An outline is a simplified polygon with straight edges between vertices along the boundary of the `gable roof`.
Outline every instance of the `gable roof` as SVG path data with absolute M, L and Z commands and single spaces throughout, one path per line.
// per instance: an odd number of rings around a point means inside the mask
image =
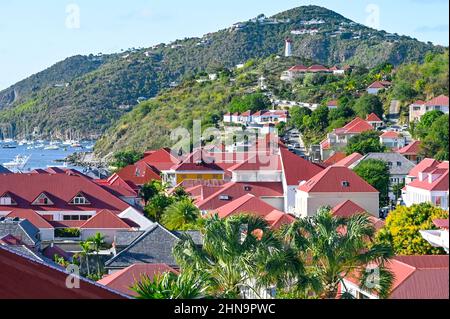
M 449 191 L 449 169 L 437 169 L 428 173 L 432 174 L 436 174 L 439 176 L 435 180 L 430 183 L 428 178 L 422 181 L 418 178 L 414 180 L 410 183 L 406 185 L 406 188 L 413 187 L 422 189 L 430 191 Z
M 284 225 L 288 225 L 291 224 L 296 221 L 295 217 L 289 214 L 282 212 L 278 210 L 274 210 L 264 217 L 266 218 L 265 219 L 268 223 L 272 229 L 276 230 L 280 228 Z
M 396 256 L 386 265 L 394 274 L 395 278 L 391 292 L 390 299 L 449 299 L 449 288 L 448 284 L 449 276 L 449 255 L 421 255 L 419 256 Z M 357 280 L 350 276 L 345 279 L 357 284 Z
M 299 72 L 306 72 L 308 68 L 306 66 L 302 65 L 296 65 L 292 67 L 288 70 L 290 71 Z
M 219 207 L 216 211 L 220 218 L 226 218 L 233 215 L 244 213 L 253 213 L 258 216 L 263 217 L 271 212 L 276 209 L 257 197 L 251 194 L 247 194 L 223 206 Z
M 167 170 L 171 169 L 174 166 L 180 163 L 180 161 L 178 158 L 171 154 L 171 150 L 167 148 L 162 148 L 157 150 L 151 151 L 146 151 L 145 156 L 142 160 L 138 161 L 146 163 L 160 171 Z
M 358 117 L 355 118 L 355 119 L 343 127 L 343 133 L 361 133 L 367 131 L 373 130 L 373 126 L 371 124 L 364 120 Z
M 330 193 L 328 192 L 351 193 L 361 193 L 359 192 L 378 193 L 378 191 L 360 177 L 354 172 L 346 167 L 342 166 L 330 166 L 303 184 L 298 187 L 298 190 L 309 193 L 309 192 Z M 348 182 L 349 184 L 347 187 L 343 185 L 343 182 Z
M 216 164 L 215 163 L 215 157 L 211 156 L 204 151 L 200 149 L 195 151 L 188 156 L 184 161 L 177 165 L 173 167 L 173 170 L 178 171 L 203 171 L 207 172 L 208 171 L 223 172 L 223 169 Z
M 343 152 L 336 152 L 323 162 L 326 166 L 335 164 L 340 161 L 346 158 L 346 154 Z
M 158 264 L 163 263 L 173 267 L 178 267 L 172 253 L 172 250 L 175 244 L 181 239 L 161 225 L 156 223 L 143 234 L 132 242 L 130 245 L 106 262 L 104 267 L 119 269 L 125 268 L 133 264 L 139 263 Z
M 366 210 L 350 200 L 347 200 L 343 202 L 332 208 L 332 211 L 333 215 L 341 217 L 349 217 L 356 214 L 366 212 Z
M 418 177 L 420 172 L 422 172 L 430 168 L 437 168 L 440 163 L 440 162 L 434 159 L 430 158 L 426 158 L 424 159 L 414 167 L 411 169 L 408 175 L 412 177 Z
M 39 233 L 39 229 L 35 227 L 32 223 L 25 219 L 13 218 L 0 218 L 0 237 L 7 235 L 12 235 L 26 245 L 33 247 L 38 245 L 40 242 Z
M 114 211 L 122 211 L 131 206 L 90 179 L 78 175 L 56 174 L 7 174 L 5 175 L 0 175 L 0 195 L 8 192 L 13 195 L 17 205 L 9 206 L 1 206 L 2 210 L 12 211 L 18 208 L 45 211 L 72 211 L 76 210 L 87 211 L 107 209 Z M 32 205 L 33 201 L 42 193 L 46 194 L 55 205 L 50 206 L 42 205 L 43 206 Z M 73 205 L 69 202 L 80 192 L 86 195 L 90 203 L 89 205 Z
M 171 272 L 177 274 L 178 272 L 172 268 L 165 264 L 151 264 L 137 263 L 130 266 L 121 270 L 117 271 L 112 274 L 106 276 L 97 282 L 100 284 L 116 290 L 124 294 L 133 296 L 137 296 L 136 292 L 130 289 L 135 283 L 141 280 L 144 276 L 149 278 L 151 281 L 156 276 L 164 273 Z
M 391 175 L 407 175 L 416 165 L 410 161 L 400 154 L 393 152 L 387 152 L 385 153 L 371 153 L 367 154 L 361 159 L 360 163 L 366 160 L 372 159 L 384 161 L 386 163 L 390 163 L 393 164 L 389 166 L 389 171 Z M 397 164 L 400 163 L 400 166 Z
M 449 229 L 449 220 L 448 218 L 446 219 L 437 219 L 433 220 L 433 224 L 437 227 L 443 229 Z
M 82 225 L 79 227 L 82 229 L 131 229 L 132 227 L 119 217 L 115 214 L 108 210 L 102 210 L 88 220 Z
M 430 100 L 425 103 L 426 106 L 449 106 L 449 97 L 444 95 L 440 95 L 440 96 L 434 98 Z
M 366 118 L 366 121 L 371 122 L 384 122 L 374 113 L 369 114 Z
M 374 82 L 370 85 L 369 86 L 368 88 L 371 88 L 382 89 L 386 88 L 392 84 L 388 81 L 376 81 Z
M 257 153 L 256 155 L 248 159 L 241 163 L 238 163 L 228 168 L 229 171 L 253 171 L 268 170 L 281 171 L 281 166 L 280 159 L 278 155 L 266 155 L 263 153 Z
M 348 156 L 334 164 L 334 166 L 340 166 L 349 167 L 355 163 L 356 162 L 363 158 L 363 155 L 360 154 L 355 152 L 355 153 L 352 154 Z
M 214 210 L 244 195 L 249 193 L 261 198 L 264 197 L 283 197 L 283 188 L 281 182 L 253 182 L 243 183 L 229 182 L 221 187 L 214 193 L 208 197 L 195 202 L 196 206 L 201 210 Z M 228 196 L 230 200 L 222 200 L 220 196 Z
M 15 209 L 6 216 L 6 217 L 13 218 L 17 217 L 21 219 L 25 219 L 27 220 L 37 228 L 42 229 L 53 229 L 54 227 L 44 218 L 35 211 L 30 209 Z
M 387 131 L 383 133 L 380 137 L 381 138 L 392 138 L 390 139 L 398 138 L 400 137 L 399 133 L 398 133 L 394 131 Z
M 140 161 L 133 165 L 129 165 L 123 168 L 116 173 L 121 178 L 127 182 L 131 182 L 136 185 L 139 186 L 143 185 L 153 180 L 161 180 L 160 171 L 156 167 L 152 167 L 151 165 L 143 161 Z
M 283 173 L 285 177 L 287 185 L 291 186 L 298 185 L 302 181 L 309 180 L 309 179 L 323 170 L 322 168 L 292 153 L 284 147 L 280 147 L 280 156 L 283 169 Z
M 416 155 L 419 153 L 420 149 L 421 142 L 419 141 L 413 141 L 413 142 L 406 146 L 398 150 L 397 149 L 397 153 L 404 155 Z
M 0 246 L 0 280 L 0 298 L 5 299 L 123 299 L 127 297 L 113 290 L 81 277 L 80 280 L 80 287 L 77 289 L 71 289 L 66 286 L 66 280 L 69 274 L 64 270 L 51 266 L 46 263 L 29 257 L 13 250 L 6 246 Z

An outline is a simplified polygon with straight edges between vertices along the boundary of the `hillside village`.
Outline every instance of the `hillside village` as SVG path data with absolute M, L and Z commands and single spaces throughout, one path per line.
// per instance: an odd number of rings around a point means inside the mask
M 380 36 L 349 20 L 332 23 L 320 16 L 295 22 L 282 15 L 269 18 L 263 15 L 231 26 L 226 32 L 238 33 L 255 26 L 289 25 L 291 29 L 283 44 L 283 54 L 245 61 L 233 67 L 205 68 L 188 78 L 171 81 L 155 98 L 140 97 L 137 105 L 109 128 L 95 147 L 96 156 L 109 163 L 112 172 L 105 178 L 93 178 L 76 169 L 56 167 L 36 169 L 29 172 L 12 172 L 0 165 L 0 270 L 0 280 L 21 282 L 9 291 L 0 291 L 0 297 L 54 297 L 81 298 L 91 296 L 102 298 L 164 298 L 275 299 L 279 298 L 304 299 L 448 299 L 449 233 L 448 82 L 448 51 L 441 54 L 429 53 L 423 62 L 396 66 L 386 62 L 371 68 L 344 63 L 327 65 L 296 56 L 294 37 L 323 35 L 345 39 L 373 39 Z M 208 127 L 221 131 L 221 138 L 206 136 L 197 144 L 192 140 L 185 146 L 169 144 L 170 131 L 182 126 L 192 129 L 192 120 L 199 119 Z M 68 293 L 60 283 L 69 265 L 76 265 L 84 284 L 82 288 Z M 367 270 L 371 267 L 378 269 L 380 282 L 374 287 L 367 284 Z M 127 60 L 140 53 L 143 58 L 153 57 L 155 49 L 125 53 L 121 58 Z M 43 283 L 34 277 L 42 277 L 50 288 L 37 294 L 32 287 Z M 383 37 L 390 43 L 399 42 L 402 37 L 384 32 Z M 163 46 L 174 50 L 183 50 L 183 44 L 175 42 Z M 196 46 L 210 46 L 213 40 L 206 38 L 196 41 Z M 427 69 L 434 69 L 444 59 L 447 63 L 430 76 Z

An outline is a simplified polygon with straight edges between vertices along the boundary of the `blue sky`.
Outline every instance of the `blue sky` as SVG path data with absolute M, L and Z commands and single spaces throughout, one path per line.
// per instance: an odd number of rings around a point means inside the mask
M 390 32 L 408 35 L 423 41 L 431 41 L 436 44 L 448 45 L 449 5 L 447 0 L 310 0 L 135 0 L 38 0 L 0 0 L 0 90 L 71 55 L 80 54 L 117 52 L 131 47 L 146 47 L 162 42 L 167 42 L 185 37 L 198 36 L 227 27 L 236 22 L 250 19 L 261 13 L 271 15 L 297 6 L 311 4 L 327 7 L 357 22 L 366 24 L 374 3 L 379 14 L 379 28 Z M 79 8 L 79 20 L 72 18 L 77 16 L 77 8 Z

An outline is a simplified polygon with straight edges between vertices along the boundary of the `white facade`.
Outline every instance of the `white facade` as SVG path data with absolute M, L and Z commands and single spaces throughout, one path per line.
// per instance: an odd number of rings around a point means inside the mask
M 337 192 L 333 193 L 308 193 L 297 189 L 296 196 L 295 215 L 298 217 L 306 217 L 314 215 L 320 207 L 327 206 L 334 207 L 347 200 L 350 200 L 366 210 L 370 214 L 378 218 L 379 216 L 379 192 L 366 193 L 362 192 L 354 193 Z
M 129 208 L 118 215 L 118 217 L 128 219 L 132 221 L 140 226 L 140 230 L 144 230 L 144 231 L 148 229 L 154 225 L 154 223 L 148 219 L 141 213 L 132 207 L 129 207 Z
M 382 90 L 382 88 L 368 88 L 367 91 L 368 94 L 377 95 L 380 90 Z
M 420 233 L 423 238 L 429 242 L 432 246 L 437 247 L 442 247 L 447 253 L 448 255 L 449 251 L 449 231 L 444 229 L 440 229 L 442 230 L 421 230 Z
M 404 202 L 407 207 L 417 204 L 424 203 L 431 203 L 436 206 L 440 207 L 445 210 L 449 210 L 449 191 L 431 191 L 424 189 L 413 187 L 407 185 L 405 190 L 403 192 L 402 197 Z
M 288 39 L 287 39 L 285 43 L 285 57 L 291 57 L 292 55 L 292 41 Z
M 232 182 L 281 182 L 282 178 L 282 172 L 273 170 L 248 170 L 242 171 L 236 170 L 232 172 Z
M 389 137 L 381 137 L 380 135 L 380 143 L 389 148 L 403 148 L 406 144 L 406 138 L 404 137 L 397 137 L 393 138 Z

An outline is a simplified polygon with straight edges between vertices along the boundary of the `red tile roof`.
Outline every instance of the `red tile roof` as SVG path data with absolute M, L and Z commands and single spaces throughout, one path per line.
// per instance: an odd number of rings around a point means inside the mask
M 413 142 L 406 146 L 398 150 L 397 149 L 397 153 L 404 155 L 416 155 L 419 153 L 420 149 L 421 142 L 419 141 L 413 141 Z
M 328 139 L 323 140 L 320 144 L 321 148 L 324 150 L 326 150 L 330 148 L 330 143 Z
M 266 155 L 263 153 L 259 153 L 252 157 L 241 163 L 239 163 L 228 168 L 229 171 L 245 171 L 266 170 L 281 171 L 281 166 L 280 159 L 279 155 Z
M 82 225 L 79 227 L 82 229 L 125 229 L 127 230 L 133 228 L 119 217 L 115 214 L 108 210 L 103 210 L 92 217 L 88 220 Z
M 411 104 L 416 105 L 424 105 L 426 102 L 422 100 L 418 100 L 413 103 Z
M 415 177 L 419 177 L 419 173 L 431 168 L 434 169 L 439 167 L 440 162 L 434 159 L 430 158 L 425 158 L 412 169 L 411 170 L 408 174 L 408 176 Z
M 5 246 L 0 246 L 0 299 L 124 299 L 126 297 L 118 292 L 95 283 L 86 279 L 80 278 L 80 287 L 76 289 L 71 289 L 66 286 L 66 282 L 68 275 L 66 271 L 50 266 L 42 262 L 35 260 L 29 258 L 11 250 Z
M 338 101 L 336 100 L 332 100 L 328 102 L 327 105 L 328 106 L 338 106 Z
M 390 299 L 449 299 L 449 288 L 448 284 L 449 276 L 449 255 L 438 255 L 428 256 L 424 256 L 395 256 L 392 261 L 388 263 L 388 267 L 394 274 L 395 278 L 391 292 Z
M 264 201 L 255 196 L 251 194 L 247 194 L 243 196 L 234 200 L 223 206 L 219 207 L 216 211 L 220 218 L 226 218 L 233 215 L 244 213 L 253 213 L 260 217 L 264 217 L 274 210 L 276 209 Z
M 372 113 L 367 116 L 366 121 L 371 122 L 384 122 L 374 113 Z
M 372 88 L 383 89 L 391 85 L 392 84 L 388 81 L 376 81 L 372 83 L 368 88 Z
M 373 130 L 373 126 L 370 123 L 358 117 L 352 121 L 342 128 L 344 129 L 342 133 L 348 134 L 351 133 L 364 133 L 362 132 Z
M 281 182 L 259 182 L 241 183 L 229 182 L 221 187 L 218 191 L 200 201 L 196 202 L 197 207 L 202 210 L 214 210 L 229 203 L 234 200 L 241 197 L 246 194 L 252 194 L 258 197 L 283 197 L 283 188 Z M 222 200 L 219 196 L 229 196 L 229 200 Z
M 334 164 L 334 166 L 341 166 L 348 167 L 350 166 L 359 160 L 363 158 L 363 155 L 362 155 L 358 153 L 354 153 L 350 155 L 341 160 Z
M 29 209 L 40 211 L 99 211 L 105 209 L 121 212 L 131 206 L 91 180 L 80 176 L 72 176 L 64 174 L 8 174 L 6 175 L 0 175 L 0 195 L 9 192 L 18 205 L 2 206 L 2 210 Z M 43 206 L 32 205 L 32 202 L 42 193 L 46 193 L 54 205 L 50 206 L 41 205 Z M 90 203 L 86 205 L 73 205 L 69 203 L 80 191 L 86 196 Z
M 123 178 L 116 174 L 114 174 L 105 180 L 98 179 L 93 181 L 114 195 L 119 197 L 123 196 L 124 197 L 138 197 L 138 189 L 137 185 L 130 180 L 126 181 Z
M 168 272 L 179 274 L 176 270 L 165 264 L 140 264 L 134 264 L 124 269 L 118 271 L 106 276 L 97 282 L 100 284 L 116 290 L 124 294 L 132 296 L 137 296 L 137 293 L 130 289 L 131 285 L 132 286 L 144 276 L 148 277 L 151 281 L 158 274 L 162 274 Z
M 449 97 L 444 95 L 439 95 L 441 96 L 436 97 L 429 101 L 424 104 L 427 106 L 449 106 Z
M 202 150 L 197 150 L 191 154 L 181 163 L 173 168 L 173 170 L 178 171 L 211 171 L 220 172 L 224 170 L 215 163 L 215 156 L 211 156 L 206 152 Z
M 308 68 L 306 66 L 302 65 L 297 65 L 292 67 L 288 70 L 290 71 L 299 72 L 306 72 Z
M 139 186 L 143 185 L 153 180 L 161 180 L 160 171 L 154 167 L 144 161 L 140 161 L 135 164 L 127 166 L 118 171 L 117 175 L 125 181 L 127 182 L 131 182 L 136 185 Z
M 13 218 L 17 217 L 22 219 L 26 219 L 37 228 L 42 229 L 52 229 L 54 228 L 45 218 L 40 215 L 35 211 L 30 209 L 15 209 L 6 216 L 9 217 Z
M 332 209 L 332 211 L 333 215 L 341 217 L 349 217 L 356 214 L 366 212 L 366 210 L 350 200 L 347 200 L 336 206 Z
M 313 65 L 308 68 L 309 73 L 310 72 L 317 72 L 324 71 L 328 71 L 330 70 L 326 67 L 322 65 Z
M 143 158 L 140 162 L 144 162 L 155 168 L 160 171 L 167 170 L 171 169 L 174 166 L 180 163 L 180 160 L 176 156 L 171 154 L 171 150 L 167 148 L 163 148 L 158 150 L 147 152 L 148 155 Z
M 292 223 L 296 221 L 295 217 L 289 214 L 287 214 L 278 210 L 275 210 L 265 216 L 265 219 L 269 224 L 272 229 L 278 229 L 284 225 L 292 224 Z
M 335 164 L 340 161 L 346 158 L 346 154 L 342 152 L 336 152 L 332 155 L 326 160 L 323 163 L 327 165 L 327 166 Z
M 447 170 L 441 169 L 437 169 L 440 170 L 438 177 L 434 181 L 430 183 L 428 180 L 428 178 L 424 180 L 420 181 L 419 179 L 416 179 L 410 183 L 406 185 L 406 188 L 412 187 L 419 188 L 424 190 L 433 191 L 449 191 L 449 172 L 447 168 Z M 429 173 L 431 174 L 435 174 L 437 172 L 433 171 Z
M 322 168 L 292 153 L 284 147 L 280 147 L 280 156 L 284 174 L 286 179 L 286 183 L 290 186 L 297 185 L 302 181 L 308 180 L 323 170 Z
M 323 171 L 316 175 L 308 181 L 298 187 L 298 190 L 305 192 L 312 192 L 327 193 L 331 192 L 348 193 L 350 192 L 355 193 L 363 192 L 364 193 L 378 193 L 378 191 L 360 177 L 354 172 L 346 167 L 342 166 L 330 166 Z M 349 186 L 344 186 L 342 182 L 348 182 Z
M 387 131 L 385 132 L 379 137 L 384 138 L 390 138 L 392 139 L 399 138 L 399 133 L 398 133 L 394 131 Z
M 433 223 L 436 227 L 449 230 L 449 220 L 448 218 L 446 219 L 437 219 L 433 220 Z

